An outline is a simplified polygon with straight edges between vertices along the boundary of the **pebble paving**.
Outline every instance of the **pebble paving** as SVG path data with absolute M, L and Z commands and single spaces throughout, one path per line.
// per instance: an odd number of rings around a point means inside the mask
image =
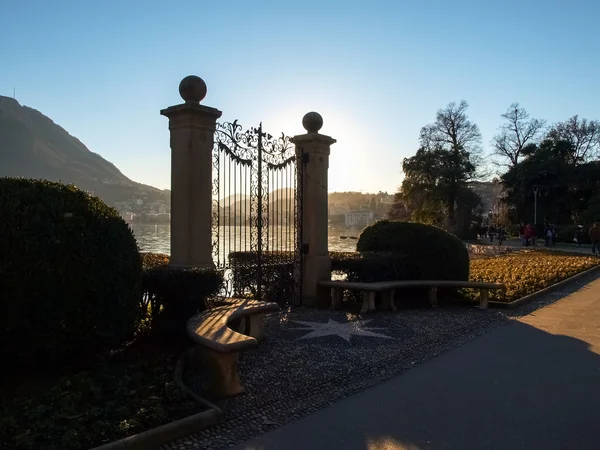
M 240 374 L 246 388 L 246 395 L 216 402 L 224 413 L 223 421 L 218 425 L 162 446 L 157 450 L 216 450 L 225 449 L 323 408 L 341 399 L 395 376 L 412 367 L 544 306 L 572 293 L 600 276 L 596 274 L 590 274 L 557 291 L 548 293 L 515 310 L 492 309 L 483 311 L 471 306 L 448 306 L 436 309 L 420 308 L 392 311 L 379 311 L 362 316 L 352 312 L 321 310 L 297 309 L 268 316 L 265 325 L 267 340 L 254 349 L 240 354 Z M 201 373 L 187 372 L 185 378 L 186 384 L 196 392 L 202 392 L 205 380 Z

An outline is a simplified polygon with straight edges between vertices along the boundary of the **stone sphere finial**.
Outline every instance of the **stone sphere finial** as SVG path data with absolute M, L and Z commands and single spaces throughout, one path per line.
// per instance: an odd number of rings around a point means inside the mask
M 304 115 L 302 120 L 302 124 L 308 133 L 317 132 L 322 128 L 323 124 L 323 118 L 319 113 L 315 112 L 310 112 Z
M 207 87 L 205 82 L 199 77 L 194 75 L 189 75 L 182 80 L 179 85 L 179 91 L 180 95 L 184 101 L 188 104 L 199 104 L 203 100 L 206 95 L 207 91 Z

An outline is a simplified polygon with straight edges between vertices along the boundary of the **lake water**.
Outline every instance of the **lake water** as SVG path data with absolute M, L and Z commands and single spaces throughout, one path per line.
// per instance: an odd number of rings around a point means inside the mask
M 170 225 L 155 225 L 133 224 L 132 229 L 142 252 L 148 252 L 170 254 Z M 249 227 L 239 227 L 235 229 L 236 236 L 233 228 L 221 227 L 220 234 L 222 241 L 220 252 L 222 258 L 229 253 L 230 247 L 226 245 L 228 240 L 231 243 L 234 250 L 250 250 L 249 246 Z M 349 237 L 358 237 L 361 231 L 338 228 L 331 228 L 330 226 L 328 240 L 330 251 L 356 251 L 356 240 Z M 273 248 L 293 250 L 293 236 L 287 236 L 285 227 L 276 227 L 270 230 L 270 246 Z M 339 238 L 346 235 L 346 239 Z M 246 237 L 244 233 L 248 233 Z

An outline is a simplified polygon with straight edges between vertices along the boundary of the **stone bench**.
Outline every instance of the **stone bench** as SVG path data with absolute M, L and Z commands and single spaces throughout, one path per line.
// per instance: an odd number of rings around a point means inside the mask
M 375 310 L 375 294 L 386 289 L 384 286 L 380 286 L 376 283 L 364 282 L 359 282 L 328 280 L 318 281 L 319 288 L 331 288 L 331 309 L 334 310 L 340 305 L 343 298 L 343 294 L 344 290 L 352 290 L 361 291 L 363 294 L 363 303 L 360 312 L 362 314 Z
M 190 318 L 186 324 L 187 333 L 195 345 L 194 354 L 197 362 L 207 368 L 211 377 L 210 394 L 216 397 L 228 397 L 238 395 L 245 391 L 238 372 L 238 358 L 239 352 L 257 346 L 259 341 L 264 340 L 264 318 L 267 313 L 279 311 L 279 306 L 275 303 L 270 303 L 247 299 L 236 299 L 230 304 L 200 313 Z
M 480 290 L 480 308 L 485 310 L 488 306 L 489 290 L 494 289 L 505 289 L 504 284 L 463 281 L 435 280 L 384 281 L 382 282 L 354 282 L 325 280 L 319 282 L 319 286 L 325 288 L 330 288 L 332 293 L 331 309 L 335 309 L 340 305 L 343 295 L 343 290 L 357 290 L 363 292 L 363 303 L 360 312 L 363 314 L 369 311 L 375 310 L 375 296 L 377 292 L 384 293 L 382 300 L 385 306 L 390 309 L 395 310 L 394 295 L 396 289 L 407 288 L 427 288 L 429 292 L 429 300 L 433 308 L 438 306 L 437 293 L 438 288 L 472 288 Z

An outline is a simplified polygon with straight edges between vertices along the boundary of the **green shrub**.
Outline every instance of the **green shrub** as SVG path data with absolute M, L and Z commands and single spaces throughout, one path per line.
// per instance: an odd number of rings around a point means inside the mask
M 285 308 L 294 297 L 294 270 L 296 265 L 294 261 L 295 253 L 287 251 L 271 251 L 262 253 L 261 262 L 262 279 L 261 288 L 261 300 L 275 302 Z M 257 295 L 258 289 L 258 261 L 256 252 L 230 252 L 229 259 L 232 275 L 233 296 L 242 296 L 246 294 Z
M 577 226 L 568 224 L 570 225 L 559 225 L 555 228 L 557 228 L 556 242 L 567 243 L 574 243 L 573 238 L 574 240 L 575 232 Z M 581 238 L 580 243 L 589 243 L 588 228 L 584 228 L 581 234 Z
M 397 258 L 395 254 L 388 252 L 330 252 L 332 264 L 332 272 L 345 275 L 347 281 L 373 282 L 385 280 L 402 280 L 411 278 L 407 266 L 402 259 Z
M 104 355 L 87 369 L 67 374 L 58 379 L 21 392 L 15 396 L 7 396 L 0 405 L 0 448 L 8 450 L 77 450 L 88 449 L 155 428 L 199 412 L 203 409 L 177 385 L 173 375 L 173 355 L 165 352 L 158 345 L 149 351 L 139 352 L 132 345 L 123 351 Z
M 185 325 L 188 319 L 197 313 L 207 309 L 207 299 L 218 294 L 223 282 L 223 273 L 212 269 L 171 267 L 167 265 L 168 261 L 168 255 L 152 254 L 143 254 L 144 262 L 142 308 L 148 320 L 148 325 L 152 333 L 168 336 L 179 337 L 185 335 Z
M 357 250 L 362 253 L 367 252 L 375 252 L 380 254 L 378 261 L 383 257 L 392 267 L 379 274 L 375 270 L 373 275 L 376 280 L 386 280 L 390 278 L 420 280 L 432 279 L 443 280 L 468 280 L 469 274 L 469 256 L 465 244 L 454 236 L 436 227 L 423 224 L 384 220 L 365 228 L 361 234 L 357 243 Z M 365 253 L 367 261 L 375 256 L 370 256 Z
M 141 294 L 141 261 L 134 236 L 126 223 L 113 208 L 73 186 L 36 180 L 0 178 L 0 353 L 23 363 L 47 363 L 56 362 L 77 354 L 118 344 L 131 337 L 139 325 L 140 317 L 139 302 Z
M 520 225 L 518 224 L 509 224 L 507 225 L 506 225 L 505 229 L 507 236 L 512 237 L 519 237 L 519 231 Z

